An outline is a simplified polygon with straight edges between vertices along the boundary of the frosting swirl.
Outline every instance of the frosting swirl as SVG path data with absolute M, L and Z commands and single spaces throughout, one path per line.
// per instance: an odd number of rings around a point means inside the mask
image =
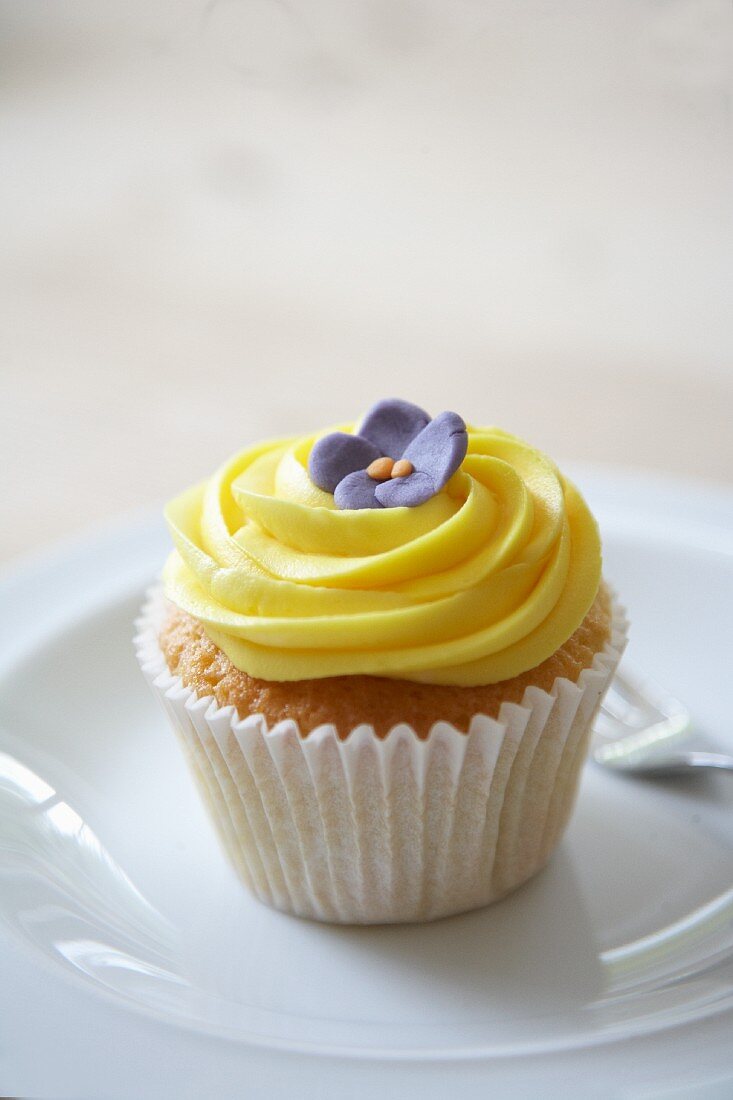
M 602 568 L 598 528 L 581 495 L 545 455 L 505 431 L 468 427 L 468 451 L 459 469 L 437 495 L 415 508 L 338 510 L 331 495 L 316 487 L 308 476 L 308 457 L 319 435 L 270 441 L 246 449 L 224 464 L 211 479 L 184 492 L 165 508 L 175 548 L 163 571 L 166 597 L 201 622 L 211 638 L 238 668 L 257 678 L 282 681 L 360 674 L 466 686 L 499 682 L 536 666 L 558 649 L 580 625 L 597 593 Z M 353 424 L 337 429 L 353 433 Z

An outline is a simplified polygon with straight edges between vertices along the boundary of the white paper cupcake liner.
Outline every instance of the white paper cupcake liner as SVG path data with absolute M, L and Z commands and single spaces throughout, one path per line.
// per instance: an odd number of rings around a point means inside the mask
M 503 703 L 497 720 L 476 714 L 466 735 L 440 720 L 423 741 L 407 723 L 396 726 L 381 740 L 370 725 L 358 726 L 342 741 L 332 725 L 321 726 L 303 738 L 294 720 L 282 721 L 270 729 L 260 714 L 239 719 L 234 707 L 219 707 L 212 696 L 200 697 L 169 671 L 157 640 L 165 605 L 159 590 L 152 592 L 139 621 L 135 645 L 142 670 L 172 721 L 221 840 L 236 871 L 257 898 L 278 909 L 304 917 L 343 923 L 421 922 L 484 906 L 510 892 L 543 867 L 560 839 L 572 811 L 592 722 L 625 647 L 627 622 L 623 610 L 614 603 L 611 639 L 575 683 L 558 677 L 549 693 L 534 687 L 526 688 L 521 704 Z

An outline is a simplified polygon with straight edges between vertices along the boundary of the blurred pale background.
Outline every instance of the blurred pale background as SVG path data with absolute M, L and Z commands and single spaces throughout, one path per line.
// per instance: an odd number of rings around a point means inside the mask
M 130 3 L 5 0 L 0 5 L 0 224 L 1 235 L 0 557 L 6 559 L 114 514 L 163 500 L 254 438 L 312 428 L 355 416 L 380 395 L 405 395 L 435 412 L 451 406 L 475 422 L 496 422 L 539 443 L 559 459 L 633 467 L 733 483 L 733 217 L 733 10 L 726 0 L 174 0 Z

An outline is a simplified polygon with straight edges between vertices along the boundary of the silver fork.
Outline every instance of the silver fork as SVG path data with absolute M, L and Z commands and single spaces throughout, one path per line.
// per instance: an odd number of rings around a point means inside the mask
M 694 748 L 689 743 L 692 731 L 691 715 L 685 705 L 651 679 L 625 662 L 617 672 L 596 719 L 592 747 L 592 756 L 595 762 L 610 769 L 650 778 L 689 774 L 692 769 L 709 768 L 733 771 L 733 757 L 696 744 Z

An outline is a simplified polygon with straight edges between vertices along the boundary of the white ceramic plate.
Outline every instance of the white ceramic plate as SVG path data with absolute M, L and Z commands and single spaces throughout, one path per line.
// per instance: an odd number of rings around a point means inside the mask
M 144 587 L 162 560 L 167 541 L 156 520 L 110 530 L 8 576 L 0 590 L 0 961 L 23 955 L 29 976 L 37 966 L 79 980 L 103 1012 L 118 1007 L 172 1024 L 179 1043 L 192 1033 L 213 1035 L 237 1046 L 242 1059 L 263 1046 L 328 1059 L 450 1061 L 515 1064 L 519 1082 L 530 1057 L 583 1056 L 648 1035 L 680 1034 L 733 1011 L 733 781 L 727 776 L 652 785 L 586 768 L 576 815 L 560 851 L 543 874 L 504 902 L 481 912 L 423 926 L 353 929 L 302 922 L 267 910 L 243 892 L 221 855 L 173 739 L 136 666 L 129 639 Z M 733 751 L 731 655 L 733 651 L 733 500 L 726 494 L 596 473 L 581 478 L 604 529 L 607 575 L 623 596 L 632 617 L 631 657 L 687 701 L 702 729 Z

